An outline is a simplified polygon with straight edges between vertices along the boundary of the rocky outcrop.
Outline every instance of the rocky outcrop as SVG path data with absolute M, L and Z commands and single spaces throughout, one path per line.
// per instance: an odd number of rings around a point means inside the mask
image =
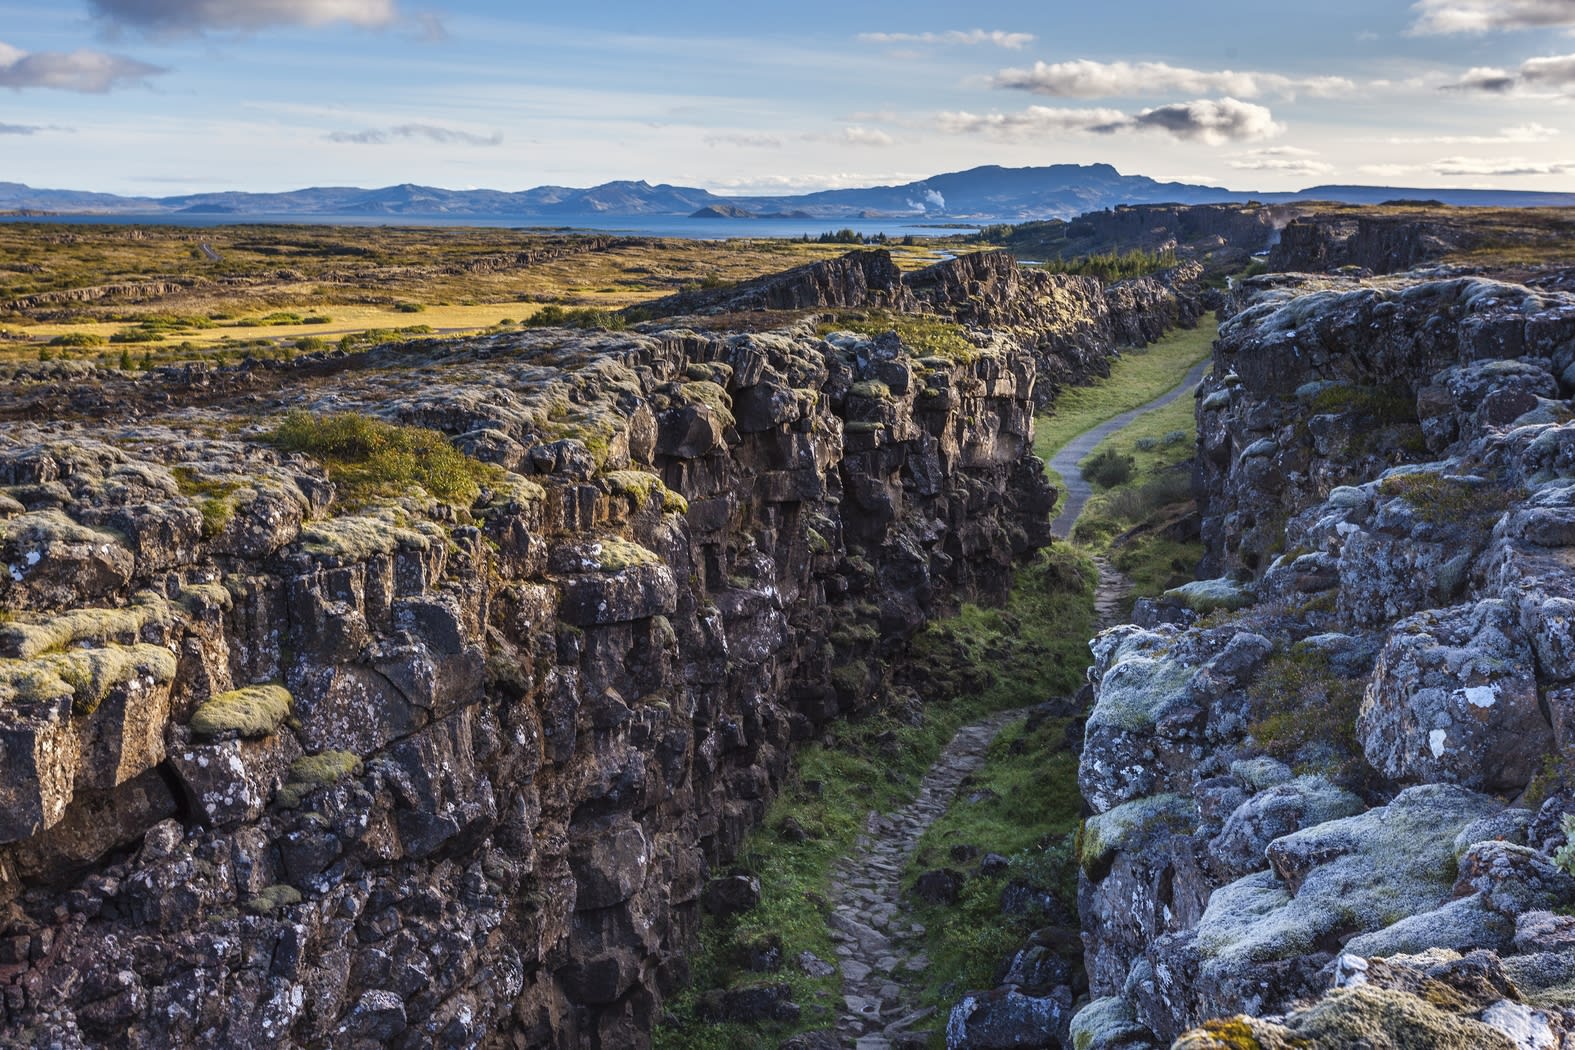
M 1566 565 L 1575 533 L 1564 526 L 1575 485 L 1575 401 L 1575 298 L 1481 279 L 1356 282 L 1285 276 L 1245 282 L 1216 344 L 1213 373 L 1198 390 L 1200 497 L 1209 569 L 1221 578 L 1138 607 L 1138 621 L 1097 638 L 1080 782 L 1093 814 L 1083 828 L 1081 906 L 1092 1004 L 1070 1026 L 1091 1047 L 1177 1044 L 1189 1047 L 1309 1045 L 1553 1046 L 1574 1028 L 1566 949 L 1553 949 L 1547 911 L 1575 903 L 1562 819 L 1575 803 L 1564 787 L 1574 581 Z
M 1297 217 L 1288 223 L 1269 252 L 1268 263 L 1270 270 L 1301 273 L 1321 273 L 1351 266 L 1377 274 L 1398 273 L 1481 244 L 1485 238 L 1467 225 L 1446 220 L 1428 221 L 1413 214 L 1352 214 L 1346 210 Z
M 983 349 L 969 361 L 914 359 L 896 340 L 817 334 L 808 323 L 746 335 L 657 325 L 622 334 L 542 330 L 233 369 L 77 381 L 18 376 L 15 415 L 41 404 L 66 415 L 7 423 L 0 454 L 0 822 L 0 1041 L 10 1045 L 446 1046 L 627 1047 L 644 1045 L 663 998 L 682 983 L 711 873 L 733 853 L 789 771 L 789 749 L 831 718 L 873 704 L 906 637 L 948 602 L 1003 592 L 1016 558 L 1046 543 L 1051 493 L 1030 450 L 1036 363 L 1017 348 Z M 284 408 L 349 412 L 440 430 L 473 459 L 480 495 L 445 503 L 278 447 L 269 437 Z

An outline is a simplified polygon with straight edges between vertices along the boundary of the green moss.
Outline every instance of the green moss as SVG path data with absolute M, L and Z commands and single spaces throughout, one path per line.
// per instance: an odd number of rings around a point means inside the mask
M 291 764 L 286 782 L 279 790 L 275 800 L 284 808 L 297 808 L 311 792 L 333 784 L 346 777 L 360 774 L 363 768 L 362 760 L 352 752 L 332 750 L 300 758 Z
M 1290 1017 L 1287 1028 L 1318 1046 L 1362 1046 L 1392 1050 L 1513 1050 L 1515 1044 L 1501 1032 L 1471 1018 L 1447 1013 L 1407 992 L 1363 985 L 1331 992 L 1310 1007 Z
M 242 487 L 238 482 L 201 477 L 191 466 L 179 465 L 171 470 L 181 494 L 193 499 L 202 517 L 202 533 L 205 538 L 213 538 L 221 533 L 233 517 L 236 505 L 235 494 Z
M 637 505 L 643 506 L 651 501 L 653 496 L 659 493 L 664 513 L 688 513 L 688 502 L 682 495 L 667 488 L 660 478 L 653 474 L 638 470 L 608 471 L 601 476 L 613 492 L 633 497 Z
M 1388 388 L 1371 387 L 1336 383 L 1320 387 L 1306 399 L 1312 414 L 1360 414 L 1383 422 L 1416 423 L 1415 399 Z
M 706 406 L 726 425 L 734 425 L 735 419 L 732 410 L 732 402 L 724 389 L 715 382 L 703 380 L 683 383 L 679 388 L 679 395 L 687 402 Z
M 360 514 L 349 515 L 312 523 L 302 528 L 299 539 L 302 550 L 310 554 L 339 560 L 346 563 L 364 560 L 378 554 L 388 554 L 399 548 L 429 550 L 434 542 L 442 542 L 445 536 L 441 527 L 426 521 L 409 521 L 408 517 L 393 507 L 383 507 Z
M 855 434 L 870 434 L 885 430 L 884 424 L 874 421 L 854 421 L 844 424 L 844 433 Z
M 662 560 L 654 553 L 639 545 L 619 537 L 608 536 L 599 540 L 591 547 L 591 552 L 603 572 L 615 573 L 634 567 L 652 567 L 662 565 Z
M 177 663 L 175 656 L 165 648 L 145 644 L 134 644 L 72 649 L 42 654 L 29 660 L 11 659 L 0 660 L 0 701 L 34 702 L 69 696 L 73 699 L 73 709 L 80 714 L 91 714 L 114 688 L 136 678 L 147 677 L 158 683 L 167 683 L 175 678 Z
M 1443 475 L 1426 471 L 1389 475 L 1379 483 L 1380 495 L 1405 499 L 1420 519 L 1431 524 L 1447 524 L 1485 515 L 1499 515 L 1523 494 L 1505 486 Z
M 1115 852 L 1128 848 L 1156 830 L 1181 830 L 1191 828 L 1196 822 L 1195 808 L 1190 800 L 1177 795 L 1163 794 L 1135 800 L 1113 808 L 1105 813 L 1090 817 L 1084 823 L 1078 843 L 1078 861 L 1085 871 L 1092 873 L 1102 868 Z
M 852 384 L 849 391 L 851 395 L 872 400 L 890 400 L 892 396 L 891 388 L 885 383 L 877 380 L 866 380 Z
M 939 359 L 937 363 L 944 366 L 957 362 L 972 363 L 982 351 L 967 339 L 964 327 L 944 319 L 879 311 L 873 311 L 866 314 L 844 314 L 829 322 L 821 324 L 817 331 L 823 337 L 838 331 L 850 331 L 870 338 L 894 331 L 902 344 L 913 357 Z
M 1249 733 L 1262 749 L 1275 758 L 1290 760 L 1310 745 L 1333 744 L 1352 762 L 1361 752 L 1355 726 L 1366 682 L 1359 678 L 1342 678 L 1333 672 L 1326 654 L 1301 642 L 1272 656 L 1247 691 L 1250 715 Z
M 77 641 L 89 640 L 100 641 L 136 635 L 150 623 L 169 624 L 173 615 L 168 602 L 154 592 L 146 591 L 138 594 L 128 606 L 122 608 L 74 610 L 36 623 L 13 620 L 0 627 L 0 651 L 9 656 L 26 660 Z
M 281 686 L 269 684 L 250 686 L 216 695 L 198 708 L 188 726 L 196 736 L 210 738 L 232 731 L 243 737 L 261 737 L 277 732 L 290 712 L 293 701 L 290 692 Z
M 302 901 L 302 895 L 295 887 L 285 884 L 276 884 L 266 888 L 245 902 L 244 907 L 246 911 L 254 915 L 266 915 L 284 908 L 298 904 Z
M 416 486 L 445 503 L 467 507 L 476 501 L 482 484 L 500 478 L 500 468 L 474 460 L 455 449 L 442 433 L 427 428 L 394 424 L 360 413 L 335 413 L 320 415 L 297 409 L 267 436 L 269 441 L 282 450 L 307 454 L 321 462 L 346 504 L 362 505 L 379 496 L 401 496 Z

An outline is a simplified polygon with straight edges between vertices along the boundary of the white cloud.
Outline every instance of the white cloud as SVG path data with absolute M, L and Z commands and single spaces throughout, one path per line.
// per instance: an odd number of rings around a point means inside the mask
M 779 137 L 765 134 L 742 133 L 717 133 L 704 136 L 703 141 L 707 146 L 722 147 L 781 149 L 784 141 Z
M 400 17 L 392 0 L 89 0 L 91 7 L 99 14 L 117 24 L 141 29 L 171 32 L 201 32 L 205 30 L 246 31 L 277 25 L 319 26 L 334 23 L 343 23 L 363 27 L 379 27 L 391 25 Z
M 1524 81 L 1533 86 L 1550 86 L 1562 89 L 1575 88 L 1575 54 L 1567 55 L 1532 58 L 1522 64 L 1520 74 Z
M 1273 119 L 1270 109 L 1228 97 L 1220 100 L 1198 100 L 1145 109 L 1133 115 L 1107 108 L 1073 109 L 1033 106 L 1019 113 L 974 114 L 966 112 L 946 112 L 936 119 L 941 130 L 953 133 L 980 133 L 1011 141 L 1022 141 L 1045 135 L 1072 132 L 1111 134 L 1127 131 L 1158 130 L 1182 140 L 1216 144 L 1234 141 L 1249 141 L 1272 137 L 1285 129 Z
M 1540 176 L 1575 174 L 1575 163 L 1533 161 L 1518 157 L 1498 158 L 1460 157 L 1442 158 L 1433 164 L 1433 170 L 1436 174 L 1450 176 Z
M 1548 141 L 1559 136 L 1560 131 L 1534 122 L 1503 129 L 1498 135 L 1448 135 L 1425 137 L 1392 137 L 1386 140 L 1390 144 L 1405 145 L 1416 144 L 1469 145 L 1501 145 L 1532 143 Z
M 1273 137 L 1284 131 L 1284 126 L 1275 122 L 1270 109 L 1228 97 L 1217 100 L 1196 100 L 1191 102 L 1171 104 L 1142 111 L 1131 118 L 1132 125 L 1137 128 L 1163 130 L 1180 139 L 1216 144 L 1234 141 L 1250 141 Z
M 333 131 L 326 136 L 329 141 L 346 144 L 378 145 L 387 144 L 397 140 L 409 140 L 422 139 L 441 144 L 493 147 L 503 143 L 502 133 L 494 131 L 487 135 L 480 135 L 459 129 L 421 123 L 409 123 L 385 128 L 376 128 L 353 132 L 345 131 Z
M 936 120 L 940 129 L 952 133 L 986 133 L 998 138 L 1020 140 L 1042 135 L 1069 132 L 1100 132 L 1126 125 L 1131 120 L 1125 113 L 1114 109 L 1063 109 L 1036 105 L 1018 113 L 975 114 L 963 111 L 941 113 Z
M 144 83 L 148 78 L 167 72 L 163 68 L 123 56 L 89 50 L 66 52 L 27 52 L 0 41 L 0 86 L 19 90 L 29 88 L 43 88 L 88 93 L 104 93 L 118 87 Z
M 1052 97 L 1083 98 L 1130 97 L 1176 92 L 1192 94 L 1220 93 L 1240 97 L 1254 97 L 1267 93 L 1289 96 L 1301 92 L 1322 96 L 1352 92 L 1357 85 L 1342 77 L 1293 78 L 1271 73 L 1226 71 L 1202 71 L 1156 62 L 1100 62 L 1084 59 L 1051 64 L 1036 62 L 1032 68 L 1004 68 L 990 80 L 992 87 L 1029 92 Z
M 1411 7 L 1418 17 L 1409 32 L 1420 35 L 1469 33 L 1476 34 L 1492 31 L 1575 27 L 1575 5 L 1568 0 L 1417 0 Z
M 732 177 L 720 179 L 695 176 L 687 180 L 690 184 L 699 185 L 718 191 L 727 191 L 737 195 L 760 193 L 793 193 L 826 189 L 857 188 L 915 182 L 927 177 L 927 173 L 907 172 L 865 173 L 838 172 L 794 175 L 767 175 Z
M 1456 82 L 1444 85 L 1446 90 L 1482 92 L 1492 94 L 1575 94 L 1575 54 L 1532 58 L 1522 63 L 1518 70 L 1511 71 L 1493 67 L 1476 67 L 1469 70 Z
M 878 129 L 867 128 L 862 126 L 849 126 L 843 128 L 839 137 L 841 141 L 847 144 L 868 146 L 885 147 L 894 145 L 896 141 L 891 135 Z
M 879 32 L 861 33 L 856 37 L 860 42 L 880 44 L 931 44 L 990 45 L 1013 50 L 1019 50 L 1036 40 L 1035 34 L 997 30 L 970 29 L 939 32 Z
M 1307 176 L 1329 174 L 1335 170 L 1332 165 L 1316 159 L 1319 155 L 1316 151 L 1293 147 L 1276 147 L 1249 151 L 1234 155 L 1227 163 L 1233 169 L 1249 171 L 1264 171 Z

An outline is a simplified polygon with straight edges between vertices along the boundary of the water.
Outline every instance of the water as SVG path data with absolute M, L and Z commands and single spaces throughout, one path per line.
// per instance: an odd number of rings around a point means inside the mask
M 54 224 L 153 225 L 201 228 L 232 225 L 330 225 L 380 227 L 480 227 L 517 229 L 532 232 L 590 232 L 622 235 L 713 240 L 736 238 L 796 238 L 847 229 L 869 236 L 882 233 L 888 238 L 957 236 L 978 232 L 978 225 L 923 223 L 916 217 L 885 219 L 722 219 L 664 215 L 642 216 L 568 216 L 540 217 L 417 215 L 384 216 L 350 215 L 152 214 L 68 214 L 37 216 L 3 215 L 0 221 Z

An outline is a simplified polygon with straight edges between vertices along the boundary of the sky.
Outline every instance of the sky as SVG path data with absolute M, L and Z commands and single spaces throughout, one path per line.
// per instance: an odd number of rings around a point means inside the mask
M 1575 0 L 1188 0 L 1002 2 L 797 0 L 793 3 L 486 0 L 64 0 L 43 4 L 0 0 L 0 181 L 138 195 L 405 183 L 508 190 L 635 179 L 702 187 L 724 194 L 766 194 L 905 182 L 983 164 L 1111 163 L 1125 173 L 1271 192 L 1331 183 L 1575 191 Z

